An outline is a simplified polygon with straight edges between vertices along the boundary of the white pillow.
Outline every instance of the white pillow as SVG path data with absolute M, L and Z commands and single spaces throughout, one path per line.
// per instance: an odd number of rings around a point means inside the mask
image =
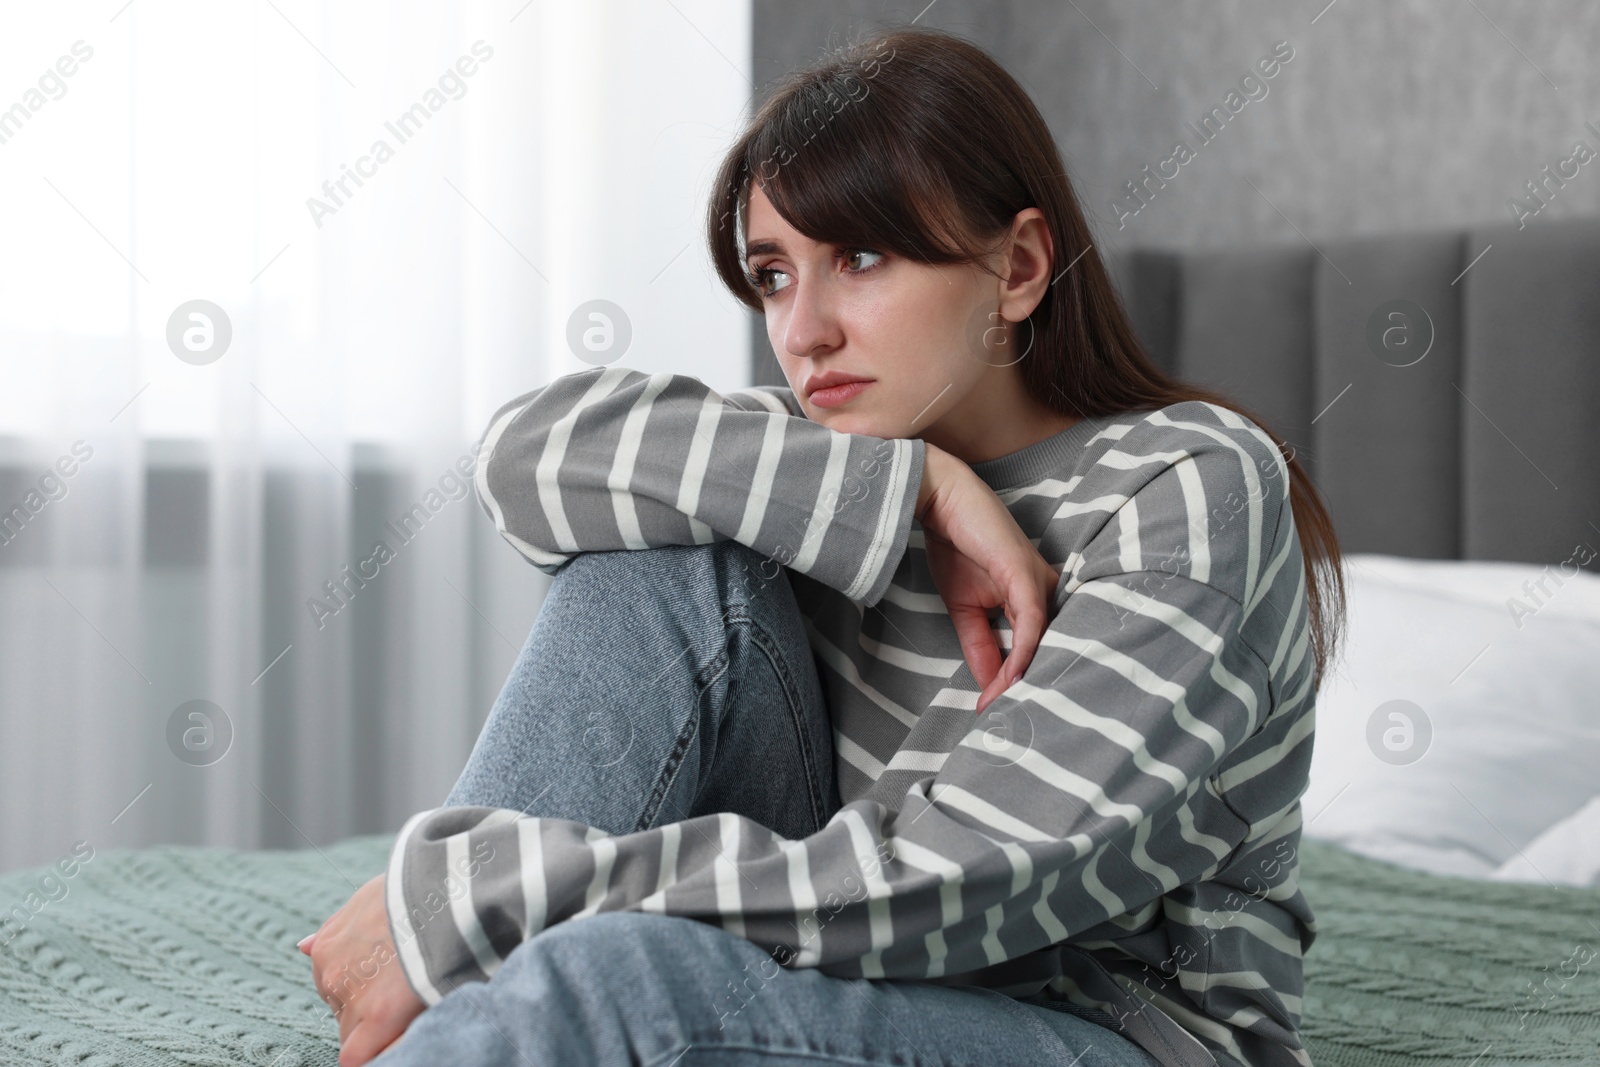
M 1594 795 L 1600 759 L 1600 577 L 1568 567 L 1496 562 L 1427 560 L 1359 553 L 1345 556 L 1349 614 L 1346 650 L 1319 690 L 1310 782 L 1301 802 L 1306 836 L 1336 842 L 1361 853 L 1422 870 L 1486 878 Z
M 1583 807 L 1547 830 L 1489 876 L 1493 880 L 1561 884 L 1600 888 L 1600 795 L 1596 795 Z

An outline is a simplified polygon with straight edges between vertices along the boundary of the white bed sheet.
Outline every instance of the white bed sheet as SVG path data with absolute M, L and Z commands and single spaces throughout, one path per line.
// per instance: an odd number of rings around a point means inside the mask
M 1359 852 L 1422 870 L 1468 877 L 1600 886 L 1600 578 L 1571 566 L 1412 559 L 1372 554 L 1347 555 L 1348 649 L 1319 692 L 1310 786 L 1302 799 L 1306 836 L 1334 841 Z

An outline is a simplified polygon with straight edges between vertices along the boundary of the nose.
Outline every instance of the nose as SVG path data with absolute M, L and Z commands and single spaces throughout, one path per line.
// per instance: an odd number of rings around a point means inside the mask
M 837 347 L 841 342 L 836 306 L 828 285 L 813 278 L 793 281 L 794 291 L 788 305 L 783 340 L 786 351 L 794 357 L 810 357 L 819 350 Z

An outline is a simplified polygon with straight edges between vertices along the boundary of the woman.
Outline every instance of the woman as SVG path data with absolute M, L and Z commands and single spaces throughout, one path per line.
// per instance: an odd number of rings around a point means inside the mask
M 319 992 L 340 1012 L 342 1063 L 655 1063 L 1310 1064 L 1299 1034 L 1302 959 L 1316 926 L 1297 882 L 1300 804 L 1310 758 L 1316 685 L 1332 656 L 1342 601 L 1336 539 L 1316 493 L 1282 440 L 1225 398 L 1166 378 L 1142 352 L 1096 252 L 1046 125 L 1022 89 L 988 55 L 957 37 L 917 28 L 862 41 L 793 76 L 768 100 L 721 167 L 707 220 L 714 264 L 737 297 L 762 313 L 788 384 L 719 395 L 691 376 L 604 367 L 564 376 L 501 407 L 480 441 L 478 497 L 504 537 L 555 580 L 527 643 L 445 805 L 407 820 L 387 867 L 305 942 Z

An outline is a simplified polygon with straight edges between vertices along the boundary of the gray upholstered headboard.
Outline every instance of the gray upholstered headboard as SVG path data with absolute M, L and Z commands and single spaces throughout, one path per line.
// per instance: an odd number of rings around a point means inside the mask
M 1600 572 L 1600 219 L 1366 238 L 1227 250 L 1170 252 L 1140 249 L 1109 259 L 1140 334 L 1166 369 L 1189 381 L 1222 390 L 1266 419 L 1294 448 L 1330 507 L 1343 551 L 1433 558 L 1495 560 L 1557 564 L 1569 559 Z M 1401 341 L 1424 341 L 1414 309 L 1405 320 L 1373 314 L 1396 299 L 1419 305 L 1432 325 L 1432 347 L 1414 364 Z

